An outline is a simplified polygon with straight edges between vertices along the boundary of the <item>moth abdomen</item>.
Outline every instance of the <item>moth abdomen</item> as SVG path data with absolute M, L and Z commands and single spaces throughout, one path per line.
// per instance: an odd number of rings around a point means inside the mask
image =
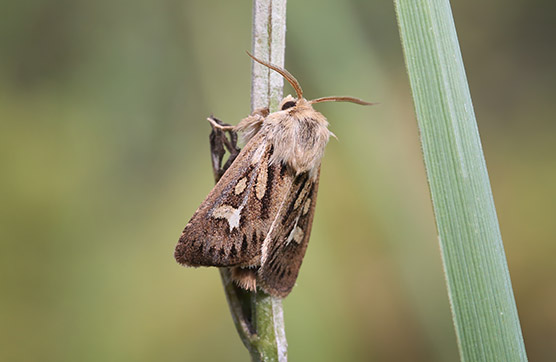
M 256 290 L 257 282 L 257 277 L 258 267 L 232 267 L 231 270 L 231 277 L 234 282 L 242 288 L 247 290 L 254 291 Z

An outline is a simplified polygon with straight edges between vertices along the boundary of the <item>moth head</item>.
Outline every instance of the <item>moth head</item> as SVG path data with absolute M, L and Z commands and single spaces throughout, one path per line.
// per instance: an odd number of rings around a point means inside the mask
M 279 106 L 279 110 L 286 110 L 296 106 L 298 103 L 298 99 L 297 99 L 290 95 L 288 95 L 282 100 Z
M 303 98 L 303 92 L 299 83 L 295 77 L 285 69 L 256 58 L 248 52 L 247 53 L 250 57 L 257 62 L 281 74 L 290 84 L 296 92 L 297 98 L 295 98 L 290 95 L 284 98 L 280 104 L 279 109 L 284 110 L 303 104 L 311 105 L 313 104 L 330 101 L 343 102 L 349 102 L 364 105 L 373 105 L 374 103 L 367 102 L 357 98 L 346 96 L 335 96 L 323 97 L 307 101 L 307 100 Z

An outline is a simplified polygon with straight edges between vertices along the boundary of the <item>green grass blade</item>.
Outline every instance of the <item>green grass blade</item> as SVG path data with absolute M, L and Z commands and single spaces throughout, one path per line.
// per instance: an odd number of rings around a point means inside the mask
M 461 359 L 465 361 L 527 361 L 526 354 L 489 180 L 450 6 L 449 0 L 395 0 L 400 32 L 420 131 L 425 163 L 438 230 L 441 251 Z

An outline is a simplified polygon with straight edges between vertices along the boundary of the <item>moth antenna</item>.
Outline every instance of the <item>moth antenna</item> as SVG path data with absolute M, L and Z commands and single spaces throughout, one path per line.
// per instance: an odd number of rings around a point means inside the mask
M 361 105 L 374 105 L 378 103 L 371 103 L 357 98 L 345 96 L 330 96 L 328 97 L 323 97 L 319 98 L 309 101 L 310 104 L 314 104 L 324 102 L 330 101 L 341 102 L 348 102 L 355 103 Z
M 294 76 L 285 69 L 271 64 L 261 60 L 257 58 L 248 52 L 247 53 L 252 59 L 261 64 L 277 72 L 283 76 L 290 84 L 296 92 L 298 99 L 301 99 L 303 95 L 302 89 L 299 83 Z

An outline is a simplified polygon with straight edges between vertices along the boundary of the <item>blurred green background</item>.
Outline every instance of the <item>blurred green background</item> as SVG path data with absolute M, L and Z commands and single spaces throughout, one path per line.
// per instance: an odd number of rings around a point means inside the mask
M 1 162 L 0 351 L 1 361 L 245 361 L 249 358 L 234 329 L 216 269 L 185 269 L 174 263 L 173 248 L 183 227 L 212 186 L 206 116 L 213 114 L 233 124 L 249 113 L 250 60 L 244 52 L 251 48 L 251 1 L 221 1 L 3 0 L 0 15 L 0 158 Z M 393 5 L 390 1 L 291 0 L 288 5 L 286 67 L 299 79 L 308 98 L 332 95 L 352 95 L 381 104 L 370 108 L 330 103 L 317 106 L 328 118 L 339 141 L 331 140 L 322 167 L 320 193 L 311 242 L 296 288 L 284 303 L 290 361 L 457 361 L 458 357 L 408 82 L 402 57 Z M 542 0 L 451 1 L 478 119 L 528 354 L 532 361 L 553 361 L 556 354 L 556 221 L 556 101 L 556 59 L 554 13 L 556 5 Z

